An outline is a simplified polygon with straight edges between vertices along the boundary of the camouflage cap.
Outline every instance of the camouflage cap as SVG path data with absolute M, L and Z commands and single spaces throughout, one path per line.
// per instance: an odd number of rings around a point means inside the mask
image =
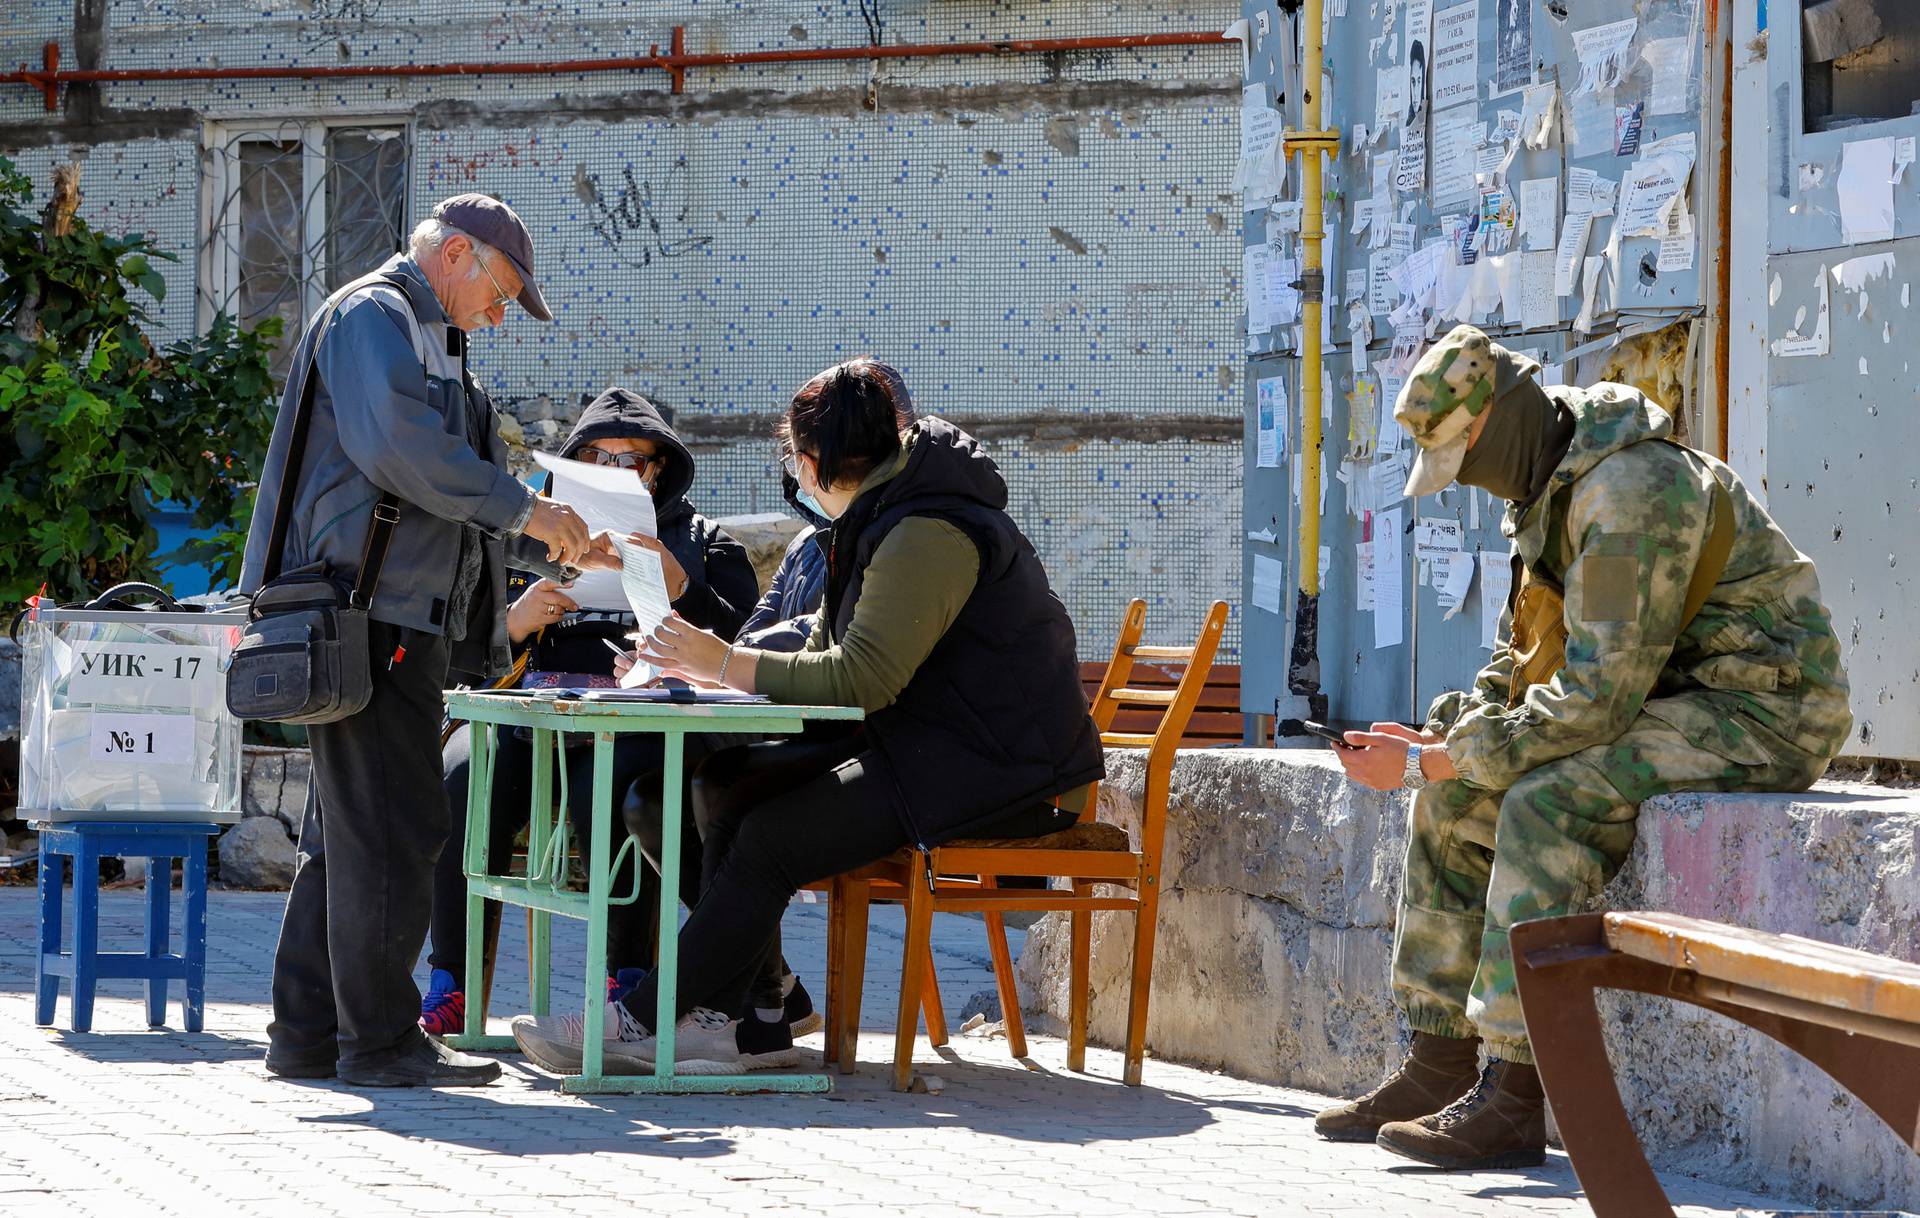
M 1394 417 L 1415 441 L 1419 449 L 1404 493 L 1410 497 L 1434 493 L 1455 480 L 1468 446 L 1467 434 L 1475 419 L 1496 399 L 1539 370 L 1539 363 L 1501 347 L 1475 326 L 1458 325 L 1421 357 L 1405 382 L 1395 406 Z

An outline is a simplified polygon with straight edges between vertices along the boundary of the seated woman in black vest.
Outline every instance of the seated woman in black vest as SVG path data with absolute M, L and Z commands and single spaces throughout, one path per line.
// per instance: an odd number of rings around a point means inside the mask
M 906 845 L 931 846 L 964 836 L 1038 836 L 1064 827 L 1075 818 L 1049 802 L 1102 777 L 1102 755 L 1079 678 L 1074 630 L 1032 547 L 1006 512 L 1007 484 L 975 440 L 946 422 L 928 417 L 899 432 L 892 386 L 873 360 L 862 357 L 823 372 L 797 392 L 780 429 L 796 478 L 830 518 L 828 583 L 818 625 L 805 650 L 787 655 L 737 645 L 673 617 L 648 638 L 641 656 L 674 674 L 798 704 L 859 705 L 869 717 L 854 730 L 810 731 L 798 739 L 741 746 L 708 757 L 694 781 L 695 810 L 705 825 L 702 893 L 680 936 L 676 1069 L 727 1072 L 797 1063 L 779 992 L 778 929 L 789 898 L 802 886 L 875 861 Z M 651 1070 L 657 989 L 650 975 L 607 1009 L 605 1054 L 609 1069 Z M 578 1015 L 517 1018 L 512 1029 L 522 1049 L 549 1070 L 578 1070 L 584 1021 Z
M 691 455 L 652 402 L 630 390 L 611 387 L 586 407 L 559 454 L 566 458 L 628 470 L 648 488 L 654 501 L 659 540 L 640 539 L 661 553 L 666 584 L 676 615 L 731 639 L 756 603 L 758 581 L 744 546 L 694 510 L 685 497 L 696 472 Z M 626 611 L 586 612 L 560 586 L 516 572 L 512 582 L 525 590 L 508 610 L 509 637 L 524 659 L 522 684 L 580 686 L 615 683 L 614 648 L 636 625 Z M 470 736 L 464 725 L 449 738 L 442 761 L 454 828 L 436 866 L 431 923 L 430 986 L 422 1001 L 421 1027 L 434 1034 L 458 1033 L 463 1027 L 467 896 L 463 870 Z M 488 870 L 504 866 L 515 838 L 528 822 L 532 775 L 530 733 L 504 730 L 497 735 Z M 644 891 L 640 901 L 609 911 L 607 965 L 611 992 L 635 982 L 652 959 L 645 908 L 659 901 Z M 662 738 L 649 732 L 618 736 L 613 789 L 617 799 L 636 776 L 662 765 Z M 592 749 L 569 747 L 566 762 L 571 824 L 585 828 L 591 815 Z M 630 861 L 613 880 L 614 892 L 626 892 L 633 881 Z M 489 902 L 488 921 L 497 923 L 500 907 Z

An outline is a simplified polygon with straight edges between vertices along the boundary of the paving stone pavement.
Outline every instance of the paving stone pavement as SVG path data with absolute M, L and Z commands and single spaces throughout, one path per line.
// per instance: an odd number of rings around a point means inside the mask
M 799 1214 L 952 1216 L 1122 1213 L 1283 1216 L 1576 1215 L 1588 1213 L 1563 1155 L 1538 1170 L 1450 1176 L 1401 1165 L 1373 1147 L 1325 1144 L 1312 1136 L 1310 1118 L 1326 1098 L 1150 1060 L 1140 1089 L 1120 1086 L 1118 1054 L 1092 1050 L 1086 1076 L 1066 1072 L 1062 1042 L 1035 1037 L 1029 1064 L 1010 1061 L 1003 1041 L 962 1035 L 940 1053 L 920 1044 L 919 1067 L 946 1083 L 940 1095 L 891 1093 L 884 1080 L 899 956 L 899 913 L 876 909 L 859 1076 L 838 1078 L 829 1096 L 572 1097 L 522 1059 L 508 1056 L 504 1080 L 487 1089 L 376 1092 L 272 1080 L 261 1069 L 270 961 L 283 895 L 221 892 L 211 895 L 208 1029 L 200 1035 L 145 1029 L 137 982 L 103 982 L 92 1035 L 32 1026 L 32 890 L 2 889 L 0 919 L 13 930 L 0 941 L 0 1215 L 374 1216 L 379 1215 Z M 992 984 L 981 925 L 967 918 L 939 918 L 935 945 L 948 1012 Z M 824 958 L 824 906 L 794 905 L 787 920 L 788 957 L 817 988 Z M 1769 1203 L 1683 1177 L 1668 1184 L 1690 1218 Z M 508 917 L 497 989 L 510 1012 L 524 999 L 525 940 L 520 918 Z M 103 897 L 102 944 L 132 943 L 143 912 L 139 892 L 110 892 Z M 556 994 L 581 993 L 579 924 L 556 921 Z

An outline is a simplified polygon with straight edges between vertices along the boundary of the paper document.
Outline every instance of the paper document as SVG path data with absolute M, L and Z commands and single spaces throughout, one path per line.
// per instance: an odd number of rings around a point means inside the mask
M 1829 355 L 1830 351 L 1830 314 L 1831 296 L 1827 278 L 1827 268 L 1822 266 L 1816 277 L 1817 301 L 1814 320 L 1810 333 L 1807 327 L 1808 307 L 1802 306 L 1797 310 L 1793 325 L 1782 338 L 1772 340 L 1771 350 L 1774 357 L 1785 358 Z
M 1475 197 L 1476 158 L 1474 154 L 1475 112 L 1470 106 L 1437 113 L 1433 121 L 1432 162 L 1432 206 L 1438 211 L 1447 211 L 1468 206 Z
M 1893 187 L 1895 142 L 1892 137 L 1846 142 L 1836 185 L 1841 219 L 1842 239 L 1847 245 L 1890 240 L 1895 236 Z
M 1562 298 L 1573 294 L 1580 265 L 1590 239 L 1593 215 L 1582 213 L 1569 215 L 1562 230 L 1560 243 L 1555 254 L 1554 294 Z
M 1258 468 L 1278 468 L 1285 453 L 1285 433 L 1288 405 L 1284 378 L 1279 376 L 1258 379 L 1256 393 L 1258 422 L 1256 464 Z
M 1481 647 L 1492 650 L 1498 645 L 1501 620 L 1506 610 L 1512 584 L 1512 571 L 1510 555 L 1482 552 L 1479 556 L 1481 569 L 1480 596 L 1481 631 Z
M 1433 583 L 1440 605 L 1445 611 L 1443 620 L 1449 620 L 1456 616 L 1464 606 L 1474 576 L 1475 556 L 1470 553 L 1453 553 L 1435 560 Z
M 1637 26 L 1637 19 L 1628 19 L 1575 31 L 1573 35 L 1574 48 L 1581 67 L 1581 78 L 1572 96 L 1588 95 L 1598 90 L 1610 90 L 1618 84 L 1628 63 L 1627 53 L 1632 43 Z
M 1281 562 L 1265 555 L 1254 554 L 1251 583 L 1253 599 L 1256 607 L 1277 615 L 1281 612 L 1282 591 L 1284 583 L 1284 568 Z
M 1518 254 L 1520 315 L 1517 319 L 1509 317 L 1508 322 L 1516 321 L 1527 330 L 1553 328 L 1559 321 L 1558 297 L 1554 291 L 1555 283 L 1554 252 L 1547 250 Z
M 1403 638 L 1403 607 L 1401 514 L 1397 509 L 1378 513 L 1374 518 L 1371 545 L 1371 557 L 1374 612 L 1374 647 L 1380 649 L 1401 645 Z
M 635 532 L 656 537 L 657 523 L 652 495 L 635 471 L 609 466 L 599 466 L 535 451 L 534 460 L 553 475 L 549 498 L 572 506 L 593 533 L 609 531 L 619 538 Z M 586 571 L 567 592 L 583 609 L 618 610 L 628 606 L 620 572 L 608 570 Z
M 1479 86 L 1477 51 L 1479 14 L 1477 0 L 1467 1 L 1441 10 L 1435 16 L 1432 84 L 1433 106 L 1437 110 L 1476 99 Z
M 667 593 L 661 557 L 654 552 L 618 539 L 616 545 L 622 560 L 619 582 L 629 608 L 637 620 L 636 632 L 642 639 L 651 634 L 672 610 Z M 623 687 L 644 684 L 658 675 L 658 669 L 640 662 L 620 681 Z

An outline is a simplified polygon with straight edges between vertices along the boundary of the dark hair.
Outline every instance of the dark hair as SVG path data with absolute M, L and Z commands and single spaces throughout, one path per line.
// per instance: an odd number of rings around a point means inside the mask
M 914 410 L 903 380 L 897 370 L 864 354 L 818 373 L 796 392 L 776 431 L 787 453 L 804 452 L 814 459 L 820 484 L 832 488 L 857 481 L 900 451 L 900 434 L 914 423 Z

